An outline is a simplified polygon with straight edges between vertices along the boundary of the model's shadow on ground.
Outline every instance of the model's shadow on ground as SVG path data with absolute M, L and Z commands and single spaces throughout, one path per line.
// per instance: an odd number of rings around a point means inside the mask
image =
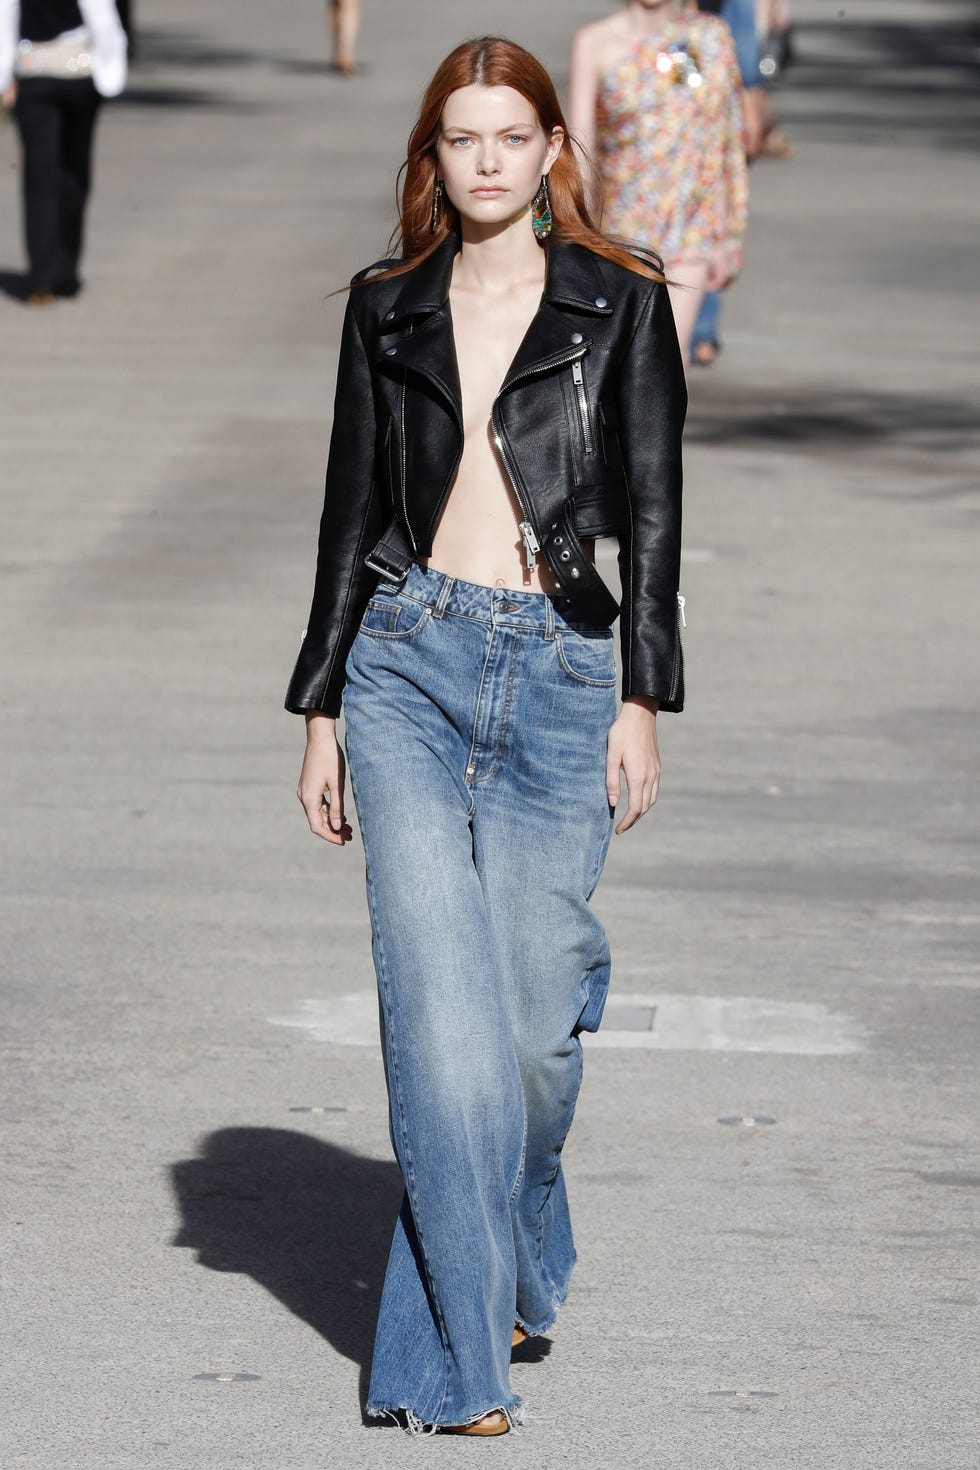
M 268 1128 L 225 1128 L 206 1137 L 199 1156 L 172 1165 L 171 1177 L 183 1221 L 173 1244 L 196 1250 L 199 1263 L 209 1269 L 247 1274 L 331 1343 L 337 1351 L 360 1365 L 362 1407 L 387 1254 L 403 1188 L 397 1165 L 363 1158 L 331 1143 L 292 1131 Z
M 198 1263 L 210 1270 L 247 1274 L 360 1368 L 360 1399 L 363 1412 L 377 1314 L 389 1246 L 402 1194 L 402 1180 L 395 1162 L 369 1160 L 334 1144 L 291 1130 L 237 1127 L 215 1131 L 203 1141 L 198 1157 L 173 1164 L 170 1176 L 183 1221 L 172 1244 L 196 1250 Z M 514 1349 L 514 1363 L 539 1363 L 551 1352 L 551 1340 L 537 1336 Z M 364 1418 L 369 1427 L 379 1427 L 384 1421 Z
M 513 1348 L 511 1361 L 515 1364 L 534 1364 L 542 1362 L 550 1355 L 552 1348 L 552 1340 L 544 1336 L 537 1336 L 529 1339 Z

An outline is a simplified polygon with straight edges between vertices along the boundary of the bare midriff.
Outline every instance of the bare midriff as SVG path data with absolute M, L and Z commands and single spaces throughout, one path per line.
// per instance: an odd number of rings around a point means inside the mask
M 554 593 L 561 588 L 541 556 L 532 570 L 520 528 L 524 515 L 494 442 L 491 420 L 492 406 L 540 300 L 540 284 L 514 293 L 494 308 L 488 331 L 488 307 L 469 293 L 452 289 L 451 304 L 463 410 L 464 443 L 460 464 L 435 532 L 430 557 L 420 559 L 422 564 L 479 585 Z M 592 542 L 583 542 L 591 558 Z

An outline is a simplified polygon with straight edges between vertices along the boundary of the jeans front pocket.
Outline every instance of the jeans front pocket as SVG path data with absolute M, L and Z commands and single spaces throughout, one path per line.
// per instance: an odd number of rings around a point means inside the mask
M 559 664 L 566 675 L 577 682 L 591 686 L 607 688 L 615 685 L 616 675 L 612 633 L 605 629 L 592 632 L 577 631 L 569 628 L 564 628 L 555 633 L 555 645 Z
M 360 625 L 360 632 L 373 638 L 405 640 L 416 636 L 428 622 L 431 615 L 431 608 L 415 602 L 407 602 L 397 598 L 376 595 L 369 601 Z

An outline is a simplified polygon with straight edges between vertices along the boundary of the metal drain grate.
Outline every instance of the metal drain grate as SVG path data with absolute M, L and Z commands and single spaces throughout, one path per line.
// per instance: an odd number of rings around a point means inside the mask
M 603 1016 L 603 1028 L 609 1030 L 618 1031 L 653 1032 L 657 1008 L 656 1005 L 626 1004 L 609 1004 L 605 1009 Z
M 193 1375 L 194 1381 L 229 1382 L 247 1382 L 260 1381 L 261 1375 L 244 1372 L 204 1372 Z
M 721 1390 L 707 1391 L 707 1396 L 717 1398 L 754 1399 L 773 1399 L 779 1396 L 777 1392 L 764 1390 L 727 1389 Z

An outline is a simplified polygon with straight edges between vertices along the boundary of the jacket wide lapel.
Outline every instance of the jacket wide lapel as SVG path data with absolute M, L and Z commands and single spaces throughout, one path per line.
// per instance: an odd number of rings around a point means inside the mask
M 462 431 L 461 392 L 449 301 L 449 289 L 454 261 L 460 247 L 459 238 L 451 232 L 427 259 L 405 274 L 399 295 L 381 323 L 382 345 L 377 359 L 379 367 L 405 368 L 426 378 L 448 402 Z
M 420 374 L 433 384 L 448 401 L 459 425 L 462 429 L 462 406 L 460 382 L 450 309 L 447 301 L 445 305 L 413 323 L 407 335 L 383 349 L 379 360 L 381 365 L 390 365 Z

